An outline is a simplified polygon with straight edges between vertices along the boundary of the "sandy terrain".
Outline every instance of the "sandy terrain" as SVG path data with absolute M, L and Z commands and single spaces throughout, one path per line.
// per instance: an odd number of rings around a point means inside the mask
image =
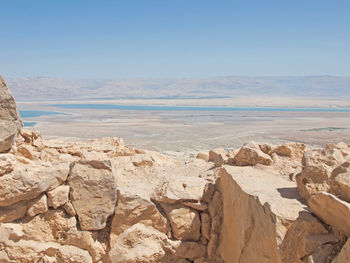
M 253 140 L 274 143 L 279 143 L 292 140 L 306 143 L 312 146 L 321 146 L 325 143 L 343 141 L 350 143 L 350 112 L 225 112 L 167 111 L 163 112 L 151 111 L 104 110 L 72 109 L 64 109 L 45 106 L 43 102 L 17 102 L 20 110 L 47 110 L 63 112 L 71 115 L 56 115 L 25 119 L 25 121 L 37 121 L 35 128 L 41 131 L 45 138 L 58 138 L 66 140 L 75 139 L 85 139 L 109 136 L 123 137 L 128 145 L 164 152 L 175 156 L 182 152 L 192 155 L 201 150 L 205 150 L 217 147 L 235 148 L 246 142 Z M 244 101 L 239 99 L 187 100 L 142 100 L 134 101 L 121 100 L 115 101 L 92 101 L 96 103 L 115 103 L 129 105 L 197 105 L 250 107 L 257 106 L 312 107 L 328 107 L 336 105 L 340 107 L 346 107 L 349 103 L 345 101 L 295 99 L 291 100 L 274 98 L 268 101 L 264 99 L 252 99 Z M 72 101 L 68 103 L 76 103 Z

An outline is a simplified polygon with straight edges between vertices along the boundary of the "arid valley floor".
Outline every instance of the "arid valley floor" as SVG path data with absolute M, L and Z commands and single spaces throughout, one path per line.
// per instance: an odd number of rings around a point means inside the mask
M 60 103 L 108 103 L 122 105 L 128 105 L 213 106 L 258 107 L 332 108 L 336 107 L 347 108 L 349 104 L 346 100 L 297 99 L 279 98 L 249 98 L 236 99 L 160 100 L 130 100 L 104 101 L 70 101 L 28 102 L 18 101 L 19 110 L 35 110 L 60 112 L 68 115 L 53 115 L 30 118 L 21 118 L 25 121 L 36 122 L 35 129 L 39 130 L 45 138 L 54 139 L 72 140 L 111 136 L 123 137 L 128 145 L 154 150 L 180 157 L 184 153 L 190 156 L 201 150 L 206 150 L 218 147 L 233 148 L 239 147 L 244 143 L 251 140 L 276 144 L 288 141 L 296 141 L 319 147 L 329 143 L 342 141 L 350 143 L 350 112 L 338 112 L 314 111 L 310 112 L 300 111 L 186 111 L 152 111 L 104 109 L 75 109 L 54 107 L 49 105 Z

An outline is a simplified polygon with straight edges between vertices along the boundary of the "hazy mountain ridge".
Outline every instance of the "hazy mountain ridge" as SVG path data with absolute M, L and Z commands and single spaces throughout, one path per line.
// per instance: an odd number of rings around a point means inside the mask
M 350 97 L 350 77 L 327 76 L 277 77 L 243 77 L 230 76 L 226 77 L 219 77 L 196 79 L 142 79 L 100 80 L 68 80 L 56 78 L 40 77 L 18 78 L 7 78 L 8 84 L 17 100 L 28 100 L 67 99 L 120 98 L 193 98 L 263 96 L 297 97 L 344 98 Z

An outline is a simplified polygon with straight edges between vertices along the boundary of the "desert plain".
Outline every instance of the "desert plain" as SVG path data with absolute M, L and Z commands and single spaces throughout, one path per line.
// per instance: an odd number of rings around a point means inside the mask
M 240 147 L 244 143 L 250 141 L 266 142 L 274 144 L 278 144 L 288 141 L 302 142 L 312 147 L 322 147 L 326 144 L 342 141 L 350 144 L 350 112 L 342 111 L 277 111 L 207 111 L 135 110 L 63 108 L 51 105 L 62 104 L 105 104 L 128 105 L 169 106 L 247 107 L 282 108 L 280 109 L 297 108 L 346 109 L 350 108 L 349 100 L 318 98 L 320 99 L 300 98 L 266 97 L 250 97 L 237 98 L 189 99 L 124 99 L 114 100 L 30 101 L 18 100 L 18 106 L 21 111 L 34 110 L 59 112 L 64 114 L 22 118 L 26 122 L 36 122 L 34 128 L 40 131 L 45 138 L 68 141 L 73 140 L 86 140 L 94 138 L 110 136 L 123 138 L 128 145 L 161 152 L 176 157 L 192 157 L 199 151 L 220 147 L 224 147 L 228 149 Z

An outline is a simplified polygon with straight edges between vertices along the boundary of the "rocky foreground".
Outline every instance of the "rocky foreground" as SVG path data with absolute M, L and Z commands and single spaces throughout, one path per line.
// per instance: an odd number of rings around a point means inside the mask
M 228 152 L 223 149 L 215 149 L 207 153 L 199 153 L 196 159 L 180 162 L 158 153 L 125 146 L 120 138 L 105 138 L 82 142 L 64 142 L 44 140 L 37 131 L 23 130 L 21 126 L 15 103 L 3 80 L 0 79 L 0 262 L 66 262 L 71 263 L 100 262 L 122 262 L 129 263 L 152 262 L 179 263 L 192 262 L 196 263 L 213 262 L 267 263 L 324 262 L 341 263 L 350 262 L 350 179 L 350 146 L 343 143 L 327 145 L 324 149 L 310 149 L 299 143 L 287 143 L 276 146 L 258 143 L 249 143 L 234 151 Z

